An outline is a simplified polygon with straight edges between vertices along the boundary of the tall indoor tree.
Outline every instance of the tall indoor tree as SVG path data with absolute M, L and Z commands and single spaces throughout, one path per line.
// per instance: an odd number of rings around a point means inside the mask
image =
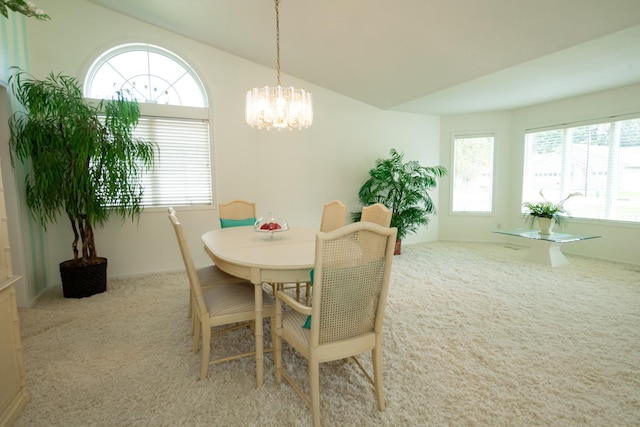
M 9 79 L 11 90 L 24 109 L 13 114 L 9 121 L 11 136 L 10 144 L 12 166 L 16 168 L 16 162 L 24 163 L 26 203 L 34 218 L 46 229 L 47 224 L 54 223 L 63 211 L 68 218 L 74 234 L 72 244 L 73 258 L 60 264 L 63 286 L 66 296 L 87 296 L 106 290 L 106 259 L 99 257 L 95 242 L 94 227 L 105 223 L 113 213 L 119 215 L 124 219 L 136 220 L 143 209 L 141 202 L 144 189 L 141 183 L 142 173 L 152 168 L 155 155 L 155 143 L 134 137 L 133 132 L 139 120 L 139 107 L 136 101 L 120 91 L 116 99 L 93 102 L 84 98 L 78 82 L 74 77 L 51 73 L 44 79 L 37 79 L 15 67 Z M 65 281 L 74 277 L 65 267 L 77 272 L 80 267 L 104 266 L 104 276 L 94 291 L 81 284 L 77 295 Z M 86 272 L 80 275 L 86 277 Z

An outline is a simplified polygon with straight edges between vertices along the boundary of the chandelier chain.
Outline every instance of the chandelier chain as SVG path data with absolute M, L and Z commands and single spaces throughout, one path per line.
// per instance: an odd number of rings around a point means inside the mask
M 277 53 L 277 85 L 281 87 L 280 68 L 280 40 L 279 17 L 279 0 L 274 0 L 276 13 L 276 31 Z

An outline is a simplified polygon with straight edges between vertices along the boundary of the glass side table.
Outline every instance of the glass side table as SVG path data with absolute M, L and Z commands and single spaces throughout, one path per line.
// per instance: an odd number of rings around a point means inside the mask
M 562 244 L 602 237 L 595 235 L 583 235 L 560 233 L 554 232 L 548 235 L 540 234 L 538 230 L 526 229 L 522 228 L 511 230 L 493 230 L 494 233 L 529 239 L 531 240 L 528 253 L 525 257 L 526 261 L 547 265 L 554 267 L 567 264 L 568 261 L 562 252 L 560 248 Z

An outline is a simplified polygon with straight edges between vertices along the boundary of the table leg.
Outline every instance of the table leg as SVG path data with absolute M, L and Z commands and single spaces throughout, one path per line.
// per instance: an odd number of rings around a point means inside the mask
M 256 356 L 256 388 L 259 388 L 263 383 L 263 363 L 264 355 L 263 332 L 263 322 L 262 309 L 263 305 L 262 290 L 262 283 L 260 277 L 259 270 L 252 269 L 252 274 L 251 281 L 254 285 L 255 293 L 255 334 Z
M 560 243 L 543 240 L 537 241 L 538 240 L 530 242 L 529 250 L 525 258 L 526 261 L 547 265 L 553 267 L 568 264 L 568 261 L 560 249 L 561 244 Z

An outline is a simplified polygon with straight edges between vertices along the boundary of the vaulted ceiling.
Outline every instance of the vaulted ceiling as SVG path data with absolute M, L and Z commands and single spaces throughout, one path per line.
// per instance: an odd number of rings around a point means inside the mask
M 280 0 L 281 65 L 285 87 L 288 74 L 379 108 L 436 115 L 510 109 L 640 82 L 640 0 L 289 0 Z M 275 69 L 275 7 L 272 0 L 86 0 L 91 2 Z M 255 85 L 275 84 L 275 71 L 273 82 L 251 82 Z

